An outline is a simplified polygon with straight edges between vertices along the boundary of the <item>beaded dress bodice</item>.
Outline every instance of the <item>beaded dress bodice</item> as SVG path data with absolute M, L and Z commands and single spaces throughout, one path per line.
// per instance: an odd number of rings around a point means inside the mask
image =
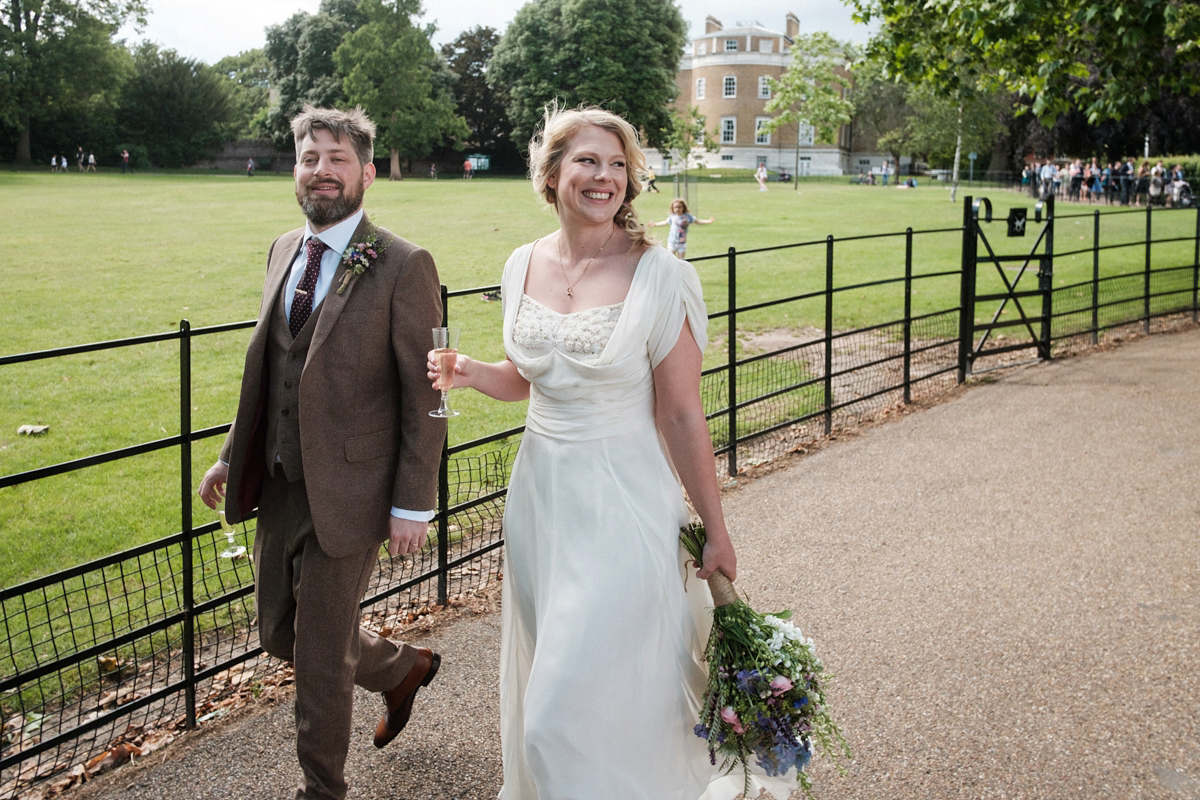
M 624 303 L 602 306 L 567 314 L 559 313 L 523 293 L 512 332 L 514 342 L 534 353 L 546 353 L 556 348 L 583 363 L 593 363 L 598 359 L 611 337 L 620 317 Z

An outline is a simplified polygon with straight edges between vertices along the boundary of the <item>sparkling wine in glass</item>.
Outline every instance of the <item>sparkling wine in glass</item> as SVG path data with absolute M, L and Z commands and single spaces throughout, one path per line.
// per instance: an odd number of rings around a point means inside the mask
M 221 528 L 227 540 L 227 546 L 218 554 L 220 558 L 234 559 L 243 556 L 246 551 L 246 547 L 235 543 L 236 528 L 227 521 L 224 506 L 217 510 Z
M 447 405 L 449 391 L 454 382 L 456 360 L 460 334 L 460 328 L 437 327 L 432 329 L 435 357 L 440 373 L 437 387 L 441 392 L 441 401 L 438 409 L 430 412 L 430 416 L 442 418 L 457 416 L 460 412 L 452 410 Z

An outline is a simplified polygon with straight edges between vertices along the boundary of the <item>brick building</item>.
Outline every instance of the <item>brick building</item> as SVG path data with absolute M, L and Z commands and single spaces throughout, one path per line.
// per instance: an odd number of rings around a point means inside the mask
M 850 125 L 839 127 L 835 143 L 816 143 L 812 126 L 788 126 L 767 134 L 758 128 L 773 116 L 763 109 L 772 96 L 768 78 L 780 79 L 791 60 L 790 47 L 799 30 L 799 18 L 788 12 L 784 33 L 754 25 L 727 29 L 713 16 L 706 17 L 706 32 L 693 40 L 681 61 L 677 81 L 681 94 L 675 104 L 681 111 L 696 105 L 721 148 L 718 153 L 700 153 L 707 167 L 716 169 L 722 166 L 753 170 L 762 162 L 774 173 L 782 167 L 789 173 L 796 169 L 797 141 L 799 137 L 799 174 L 842 174 L 859 170 L 852 167 Z M 653 151 L 646 153 L 652 164 L 662 163 L 662 172 L 669 175 L 682 165 L 663 161 L 661 154 Z

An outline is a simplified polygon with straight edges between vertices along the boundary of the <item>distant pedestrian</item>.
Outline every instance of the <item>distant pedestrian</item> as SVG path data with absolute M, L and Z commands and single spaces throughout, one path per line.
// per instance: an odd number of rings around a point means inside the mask
M 464 160 L 463 165 L 463 179 L 471 179 L 473 176 L 473 164 L 469 158 Z
M 437 176 L 437 168 L 436 163 L 431 163 L 429 173 L 431 180 L 436 180 Z
M 80 173 L 84 172 L 86 164 L 86 155 L 81 145 L 77 147 L 76 162 Z
M 768 190 L 766 183 L 768 173 L 764 163 L 759 163 L 755 173 L 755 178 L 760 187 L 759 192 L 767 192 Z
M 247 177 L 253 177 L 255 169 L 255 163 L 252 157 L 248 159 L 246 167 L 247 173 Z
M 121 168 L 122 174 L 126 173 L 129 169 L 130 163 L 130 155 L 128 149 L 123 149 L 121 157 Z
M 882 187 L 887 187 L 889 183 L 889 177 L 891 173 L 891 167 L 890 160 L 885 159 L 881 168 Z
M 87 167 L 86 171 L 96 172 L 96 161 L 95 157 L 94 152 L 89 152 L 87 158 Z
M 52 173 L 57 173 L 59 170 L 59 166 L 58 159 L 57 155 L 52 155 L 51 160 Z
M 649 192 L 660 193 L 660 191 L 656 185 L 656 176 L 652 168 L 648 164 L 645 171 L 646 190 Z
M 647 223 L 647 227 L 670 225 L 670 230 L 668 238 L 668 250 L 679 259 L 684 259 L 686 254 L 687 228 L 692 224 L 711 224 L 715 219 L 711 217 L 706 220 L 700 220 L 688 212 L 688 206 L 684 200 L 677 198 L 671 202 L 671 212 L 665 221 Z
M 1145 159 L 1137 171 L 1134 186 L 1134 191 L 1133 204 L 1136 206 L 1141 204 L 1141 200 L 1144 196 L 1149 206 L 1150 173 L 1151 171 L 1149 161 Z
M 1041 185 L 1040 198 L 1045 199 L 1053 196 L 1055 185 L 1055 179 L 1057 171 L 1052 161 L 1048 159 L 1041 167 L 1039 176 Z

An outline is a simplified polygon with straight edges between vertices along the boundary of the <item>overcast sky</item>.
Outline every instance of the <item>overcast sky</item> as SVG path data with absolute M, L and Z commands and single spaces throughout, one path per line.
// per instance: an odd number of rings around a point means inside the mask
M 225 56 L 264 46 L 265 28 L 282 22 L 298 11 L 316 12 L 321 0 L 148 0 L 151 10 L 144 30 L 139 33 L 129 25 L 122 29 L 120 36 L 130 41 L 148 39 L 185 56 L 212 63 Z M 712 14 L 728 28 L 740 23 L 758 23 L 772 30 L 784 31 L 785 15 L 791 10 L 800 19 L 802 32 L 828 31 L 840 39 L 863 43 L 867 40 L 867 28 L 853 23 L 850 10 L 839 0 L 682 0 L 680 6 L 692 37 L 703 33 L 705 16 Z M 502 33 L 525 0 L 425 0 L 425 22 L 436 23 L 435 45 L 451 41 L 461 32 L 477 25 L 490 26 Z

